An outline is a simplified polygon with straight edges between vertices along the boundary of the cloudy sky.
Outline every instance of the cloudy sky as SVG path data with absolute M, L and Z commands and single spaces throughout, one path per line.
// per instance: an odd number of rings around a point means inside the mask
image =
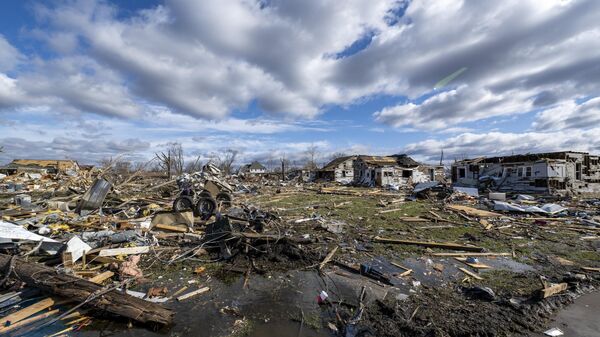
M 600 0 L 507 0 L 503 1 L 385 0 L 264 0 L 198 1 L 194 0 L 50 1 L 9 0 L 0 2 L 0 145 L 4 147 L 0 162 L 22 157 L 73 158 L 89 163 L 121 153 L 139 161 L 164 148 L 166 142 L 181 142 L 188 157 L 210 157 L 212 153 L 234 148 L 242 153 L 242 160 L 277 158 L 300 158 L 311 144 L 318 148 L 324 161 L 332 152 L 385 154 L 407 153 L 422 161 L 438 162 L 442 148 L 446 161 L 466 157 L 569 149 L 600 153 Z

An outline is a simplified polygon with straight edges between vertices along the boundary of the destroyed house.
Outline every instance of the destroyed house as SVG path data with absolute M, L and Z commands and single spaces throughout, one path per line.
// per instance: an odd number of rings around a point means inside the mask
M 263 174 L 267 171 L 266 167 L 257 161 L 255 161 L 250 164 L 247 164 L 241 167 L 239 171 L 241 172 L 239 173 L 252 174 Z
M 420 163 L 405 154 L 400 155 L 384 156 L 358 156 L 354 162 L 354 184 L 362 186 L 385 186 L 389 185 L 396 186 L 403 186 L 409 184 L 422 182 L 443 180 L 443 166 L 433 166 Z
M 24 159 L 16 159 L 7 165 L 0 167 L 0 173 L 10 175 L 24 172 L 48 174 L 64 173 L 68 171 L 76 171 L 80 169 L 79 164 L 74 160 L 46 160 Z
M 559 152 L 528 154 L 462 160 L 453 163 L 451 169 L 452 181 L 455 186 L 486 188 L 503 192 L 544 193 L 562 192 L 566 191 L 583 193 L 600 191 L 600 169 L 599 156 L 593 155 L 583 152 L 563 151 Z
M 354 161 L 358 156 L 343 156 L 332 160 L 321 169 L 317 173 L 317 179 L 322 180 L 333 181 L 346 184 L 351 183 L 354 179 Z

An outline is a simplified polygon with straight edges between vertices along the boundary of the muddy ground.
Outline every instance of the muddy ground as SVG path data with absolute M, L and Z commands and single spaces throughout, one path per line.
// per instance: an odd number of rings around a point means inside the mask
M 161 252 L 144 255 L 141 265 L 147 280 L 133 289 L 146 292 L 150 287 L 167 287 L 169 295 L 183 287 L 210 286 L 211 292 L 181 302 L 170 301 L 165 304 L 176 311 L 174 326 L 156 331 L 131 325 L 119 319 L 100 320 L 78 333 L 84 336 L 273 336 L 526 336 L 546 330 L 551 318 L 561 309 L 583 294 L 594 292 L 600 285 L 600 273 L 583 271 L 581 267 L 600 267 L 600 240 L 581 239 L 596 234 L 596 230 L 576 230 L 529 221 L 522 215 L 495 221 L 488 230 L 475 218 L 468 219 L 445 209 L 442 200 L 403 201 L 405 196 L 392 193 L 369 194 L 367 189 L 344 189 L 361 195 L 324 194 L 301 188 L 265 188 L 255 195 L 249 194 L 237 196 L 235 202 L 269 211 L 281 219 L 276 224 L 265 228 L 265 232 L 306 240 L 293 242 L 270 242 L 241 249 L 228 261 L 219 260 L 220 252 L 210 250 L 204 255 L 168 264 L 169 257 L 181 251 L 180 242 L 163 242 Z M 374 242 L 374 236 L 425 241 L 450 242 L 484 247 L 487 252 L 510 253 L 510 256 L 479 258 L 480 262 L 492 267 L 479 273 L 481 280 L 470 277 L 458 269 L 467 266 L 451 257 L 438 257 L 433 254 L 450 250 Z M 356 266 L 364 263 L 391 277 L 389 285 L 355 273 L 342 266 Z M 542 287 L 542 280 L 551 283 L 568 282 L 568 290 L 541 301 L 535 296 Z M 348 324 L 360 308 L 359 296 L 363 287 L 366 291 L 363 313 L 353 326 Z M 340 246 L 331 262 L 318 272 L 318 265 L 335 246 Z M 409 217 L 432 217 L 431 211 L 443 219 L 419 222 L 403 221 Z M 324 289 L 330 296 L 324 304 L 317 304 L 317 296 Z M 411 275 L 399 276 L 404 270 L 393 264 L 412 269 Z M 484 288 L 490 289 L 494 295 L 480 292 Z M 197 267 L 207 268 L 201 273 L 194 273 Z

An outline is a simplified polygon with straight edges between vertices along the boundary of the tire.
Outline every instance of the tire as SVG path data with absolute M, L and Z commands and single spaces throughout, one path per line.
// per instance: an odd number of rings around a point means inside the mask
M 221 205 L 224 209 L 231 207 L 233 198 L 231 194 L 224 192 L 219 192 L 221 193 L 217 194 L 216 199 L 217 203 Z
M 196 205 L 196 211 L 197 213 L 203 221 L 208 220 L 214 213 L 217 208 L 217 204 L 215 200 L 211 197 L 200 197 Z
M 175 199 L 172 207 L 174 212 L 183 212 L 189 210 L 193 210 L 193 201 L 191 197 L 187 196 L 180 196 Z
M 205 197 L 212 198 L 212 194 L 208 191 L 206 190 L 202 190 L 199 194 L 199 196 L 200 198 Z

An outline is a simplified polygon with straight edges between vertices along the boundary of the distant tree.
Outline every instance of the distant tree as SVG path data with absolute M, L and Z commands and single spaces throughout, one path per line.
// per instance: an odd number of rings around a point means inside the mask
M 184 172 L 191 173 L 196 172 L 201 170 L 202 166 L 201 158 L 199 155 L 195 160 L 186 164 Z
M 310 169 L 317 169 L 316 156 L 317 158 L 318 152 L 318 148 L 315 144 L 311 144 L 307 149 L 305 152 L 307 157 L 305 168 Z
M 224 174 L 231 174 L 233 170 L 233 165 L 241 151 L 233 149 L 227 149 L 221 154 L 213 154 L 210 161 L 218 166 L 222 170 Z
M 155 157 L 157 160 L 159 169 L 164 172 L 166 172 L 170 179 L 173 175 L 179 175 L 183 172 L 184 164 L 184 160 L 183 149 L 181 144 L 176 142 L 170 142 L 172 143 L 167 143 L 167 147 L 166 151 L 155 153 Z
M 340 158 L 348 156 L 346 155 L 348 154 L 341 152 L 334 152 L 330 157 L 330 161 Z

